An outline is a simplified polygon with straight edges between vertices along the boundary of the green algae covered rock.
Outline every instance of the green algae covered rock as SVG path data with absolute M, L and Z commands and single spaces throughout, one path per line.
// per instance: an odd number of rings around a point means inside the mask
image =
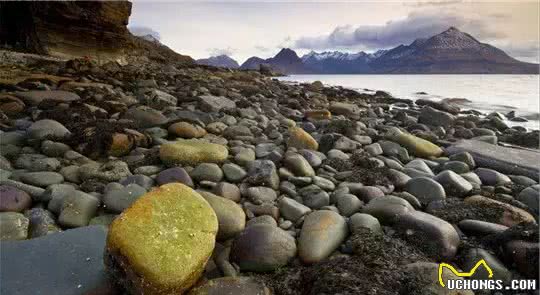
M 159 154 L 161 161 L 168 165 L 189 165 L 194 166 L 201 163 L 220 163 L 226 160 L 228 156 L 228 151 L 225 146 L 204 141 L 198 140 L 180 140 L 173 142 L 161 145 Z
M 110 227 L 107 239 L 105 262 L 108 271 L 116 281 L 123 285 L 130 294 L 181 294 L 190 288 L 199 279 L 214 248 L 216 235 L 218 230 L 218 221 L 213 209 L 203 197 L 189 187 L 179 183 L 170 183 L 162 186 L 142 196 L 118 217 L 113 222 Z
M 411 153 L 416 156 L 425 158 L 434 157 L 439 157 L 444 151 L 438 146 L 424 139 L 420 138 L 408 133 L 403 132 L 396 128 L 391 128 L 388 134 L 388 136 L 391 140 L 396 142 L 403 146 Z

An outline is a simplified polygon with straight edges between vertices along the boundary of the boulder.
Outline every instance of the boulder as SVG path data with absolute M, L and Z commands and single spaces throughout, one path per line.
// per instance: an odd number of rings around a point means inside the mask
M 291 127 L 289 130 L 289 139 L 287 143 L 287 147 L 293 147 L 299 149 L 318 150 L 318 143 L 309 133 L 305 132 L 302 128 L 296 127 Z
M 48 101 L 60 103 L 67 103 L 80 100 L 80 96 L 75 93 L 67 91 L 59 90 L 30 90 L 32 91 L 16 92 L 15 91 L 15 95 L 22 100 L 27 104 L 36 106 L 43 101 Z
M 29 194 L 24 191 L 11 186 L 5 185 L 0 185 L 0 212 L 22 212 L 27 209 L 32 205 L 32 199 Z
M 113 182 L 118 181 L 128 176 L 132 175 L 127 164 L 125 162 L 117 160 L 112 160 L 102 164 L 95 162 L 88 163 L 81 166 L 78 171 L 81 180 L 95 179 L 106 182 Z
M 306 159 L 302 156 L 298 154 L 294 154 L 289 156 L 285 157 L 284 162 L 284 166 L 288 168 L 291 171 L 297 176 L 315 176 L 315 172 L 314 170 Z
M 69 130 L 60 123 L 54 120 L 44 119 L 45 120 L 40 120 L 33 123 L 27 130 L 27 132 L 29 139 L 39 140 L 48 139 L 63 139 L 71 134 Z
M 164 185 L 164 184 L 177 182 L 182 183 L 190 187 L 194 187 L 193 181 L 191 177 L 184 168 L 176 167 L 166 169 L 158 173 L 156 177 L 156 182 L 160 185 Z
M 433 201 L 442 200 L 446 199 L 446 194 L 444 189 L 442 185 L 435 181 L 427 177 L 416 177 L 408 181 L 405 187 L 405 190 L 414 196 L 424 205 L 426 205 Z
M 454 227 L 446 221 L 432 215 L 419 211 L 413 211 L 400 216 L 395 226 L 409 238 L 421 247 L 428 253 L 435 256 L 438 259 L 442 261 L 448 261 L 452 260 L 456 253 L 460 242 L 460 238 Z
M 311 211 L 310 208 L 298 202 L 293 199 L 287 197 L 283 197 L 279 202 L 279 207 L 281 215 L 288 220 L 295 222 L 302 217 Z
M 381 224 L 386 225 L 390 225 L 394 223 L 398 220 L 400 216 L 414 210 L 410 203 L 403 199 L 395 196 L 387 195 L 388 196 L 379 197 L 372 200 L 361 210 L 362 212 L 373 216 L 378 219 Z
M 345 219 L 336 212 L 325 210 L 321 210 L 313 212 L 306 216 L 301 230 L 298 242 L 299 256 L 304 263 L 310 264 L 318 262 L 326 258 L 342 244 L 348 235 L 348 227 Z
M 159 152 L 160 159 L 167 165 L 189 165 L 194 166 L 203 163 L 220 163 L 226 160 L 228 156 L 228 151 L 226 147 L 221 145 L 197 140 L 179 140 L 174 142 L 161 145 Z
M 478 141 L 470 140 L 462 140 L 447 148 L 447 152 L 452 155 L 464 152 L 468 152 L 474 159 L 476 166 L 493 169 L 502 173 L 516 175 L 522 175 L 534 179 L 539 179 L 540 175 L 538 167 L 538 163 L 540 163 L 540 152 L 533 150 L 518 149 L 499 146 Z
M 345 115 L 346 117 L 355 118 L 359 118 L 360 114 L 360 109 L 357 105 L 348 103 L 337 102 L 333 102 L 330 106 L 330 110 L 332 114 L 337 115 Z
M 29 221 L 23 214 L 15 212 L 0 212 L 0 241 L 11 240 L 22 240 L 26 239 L 28 235 Z
M 400 130 L 395 127 L 389 136 L 391 140 L 396 142 L 403 146 L 412 154 L 416 156 L 425 158 L 436 157 L 440 156 L 444 151 L 438 146 L 424 139 L 415 136 L 411 134 L 399 131 Z
M 223 109 L 235 109 L 237 104 L 233 101 L 225 97 L 220 96 L 204 95 L 199 97 L 199 105 L 201 109 L 201 110 L 209 112 L 217 112 Z
M 231 248 L 230 258 L 232 262 L 236 262 L 242 271 L 247 271 L 262 272 L 273 271 L 288 264 L 296 255 L 297 249 L 295 239 L 290 235 L 281 229 L 269 224 L 255 224 L 248 227 L 235 239 Z
M 366 228 L 376 234 L 383 234 L 382 228 L 378 220 L 374 217 L 368 214 L 360 213 L 354 213 L 349 219 L 349 229 L 351 232 L 351 234 L 361 233 Z
M 170 134 L 172 134 L 179 137 L 188 139 L 204 137 L 207 133 L 205 129 L 197 125 L 195 125 L 185 122 L 178 122 L 169 126 L 168 130 Z
M 247 182 L 253 185 L 258 185 L 267 186 L 277 190 L 279 186 L 279 176 L 278 176 L 275 164 L 269 160 L 255 160 L 257 161 L 250 162 L 248 166 L 248 172 L 246 182 Z
M 498 222 L 503 225 L 510 227 L 518 224 L 522 222 L 529 223 L 535 223 L 535 219 L 531 214 L 526 211 L 508 204 L 479 195 L 476 195 L 465 198 L 464 203 L 471 204 L 481 206 L 495 206 L 500 208 L 504 210 L 504 211 Z
M 449 127 L 453 125 L 455 118 L 454 116 L 446 112 L 440 111 L 435 109 L 428 106 L 425 106 L 420 113 L 418 119 L 418 123 L 434 126 Z
M 463 197 L 467 195 L 473 188 L 472 184 L 458 174 L 450 170 L 446 170 L 438 174 L 434 179 L 436 181 L 441 184 L 449 195 L 459 197 Z
M 492 169 L 482 168 L 477 168 L 474 172 L 480 178 L 483 185 L 485 185 L 494 186 L 507 184 L 511 182 L 511 179 L 507 176 L 497 171 Z
M 539 212 L 539 207 L 540 189 L 540 185 L 534 185 L 529 187 L 522 190 L 519 194 L 516 199 L 521 202 L 528 206 L 531 210 L 533 212 L 537 214 L 538 216 Z
M 217 240 L 226 240 L 234 237 L 244 230 L 246 222 L 246 216 L 242 208 L 234 202 L 230 200 L 213 194 L 208 192 L 199 192 L 211 206 L 217 217 L 219 226 L 218 227 Z
M 188 187 L 182 184 L 175 183 L 161 186 L 146 194 L 140 198 L 118 218 L 114 220 L 110 227 L 106 247 L 105 263 L 110 274 L 117 281 L 123 283 L 128 292 L 132 293 L 165 294 L 182 293 L 189 289 L 199 278 L 214 248 L 216 235 L 218 230 L 218 221 L 213 209 L 203 197 Z
M 103 197 L 103 202 L 107 210 L 117 213 L 121 212 L 128 208 L 134 202 L 140 197 L 146 193 L 145 189 L 139 185 L 134 183 L 130 183 L 124 187 L 114 188 L 106 191 Z
M 95 216 L 100 202 L 97 198 L 92 195 L 80 191 L 76 191 L 72 194 L 68 195 L 63 199 L 62 204 L 61 211 L 58 219 L 58 223 L 66 227 L 80 227 L 88 225 L 91 218 Z
M 309 110 L 304 113 L 304 117 L 307 119 L 314 120 L 330 120 L 332 117 L 330 111 L 326 110 Z
M 124 119 L 132 120 L 136 123 L 138 127 L 143 128 L 148 128 L 162 125 L 168 123 L 168 118 L 159 111 L 151 108 L 147 106 L 138 106 L 130 108 L 126 111 L 124 115 Z

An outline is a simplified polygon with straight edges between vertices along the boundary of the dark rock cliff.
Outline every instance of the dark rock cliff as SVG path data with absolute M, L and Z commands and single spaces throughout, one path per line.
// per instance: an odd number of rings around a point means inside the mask
M 127 28 L 132 6 L 132 2 L 126 1 L 16 1 L 12 2 L 0 2 L 0 46 L 4 46 L 33 53 L 44 54 L 65 58 L 84 57 L 89 57 L 103 63 L 111 60 L 124 61 L 128 56 L 143 55 L 152 58 L 193 63 L 190 57 L 179 55 L 165 46 L 153 43 L 131 35 Z

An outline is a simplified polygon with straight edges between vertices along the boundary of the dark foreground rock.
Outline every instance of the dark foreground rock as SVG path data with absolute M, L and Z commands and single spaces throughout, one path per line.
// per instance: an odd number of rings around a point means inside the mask
M 508 148 L 473 140 L 463 140 L 449 147 L 446 151 L 450 154 L 455 154 L 463 152 L 468 152 L 473 156 L 477 166 L 493 169 L 506 174 L 523 175 L 537 180 L 540 176 L 539 172 L 540 158 L 540 152 L 536 150 L 529 150 Z
M 71 230 L 25 241 L 0 242 L 0 264 L 2 265 L 0 273 L 0 293 L 16 295 L 45 294 L 72 295 L 77 294 L 116 294 L 108 281 L 103 262 L 103 253 L 107 231 L 103 226 L 90 226 Z

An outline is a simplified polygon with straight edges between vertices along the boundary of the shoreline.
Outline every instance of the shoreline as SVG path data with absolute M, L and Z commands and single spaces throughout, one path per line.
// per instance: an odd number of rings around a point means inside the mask
M 388 85 L 387 89 L 382 88 L 374 89 L 368 85 L 356 86 L 350 84 L 355 82 L 348 80 L 341 80 L 341 85 L 338 77 L 343 76 L 349 78 L 360 76 L 361 78 L 357 83 L 368 83 L 372 80 L 363 80 L 367 75 L 361 75 L 354 74 L 348 75 L 344 74 L 330 75 L 323 74 L 319 75 L 293 75 L 277 77 L 278 81 L 298 83 L 310 83 L 319 80 L 323 81 L 328 81 L 327 85 L 331 87 L 342 87 L 363 93 L 373 94 L 377 91 L 387 91 L 391 94 L 401 98 L 410 99 L 414 101 L 426 99 L 440 102 L 443 101 L 456 105 L 464 110 L 481 112 L 485 115 L 494 112 L 499 112 L 504 115 L 511 113 L 521 117 L 519 120 L 524 122 L 514 121 L 510 118 L 504 121 L 511 126 L 521 126 L 525 127 L 529 130 L 540 130 L 540 110 L 536 111 L 539 107 L 530 106 L 526 108 L 531 110 L 526 112 L 523 105 L 500 105 L 501 102 L 496 101 L 491 103 L 472 98 L 469 96 L 463 96 L 447 95 L 439 93 L 426 92 L 421 90 L 413 91 L 408 88 L 402 89 L 398 87 L 392 87 L 392 85 Z M 437 76 L 444 78 L 451 75 L 442 74 L 444 75 L 419 75 L 428 79 Z M 521 75 L 503 75 L 509 78 L 514 78 Z M 481 75 L 456 75 L 456 77 L 465 76 L 483 76 Z M 443 83 L 435 78 L 431 83 Z M 419 80 L 415 83 L 422 83 L 428 81 Z M 405 77 L 416 75 L 400 74 Z M 441 91 L 441 89 L 432 89 L 432 91 Z M 313 78 L 308 81 L 306 76 Z M 347 86 L 343 86 L 342 83 L 347 83 Z M 293 80 L 298 77 L 300 80 Z M 537 75 L 528 75 L 531 76 L 539 76 Z M 540 99 L 539 93 L 538 99 Z

